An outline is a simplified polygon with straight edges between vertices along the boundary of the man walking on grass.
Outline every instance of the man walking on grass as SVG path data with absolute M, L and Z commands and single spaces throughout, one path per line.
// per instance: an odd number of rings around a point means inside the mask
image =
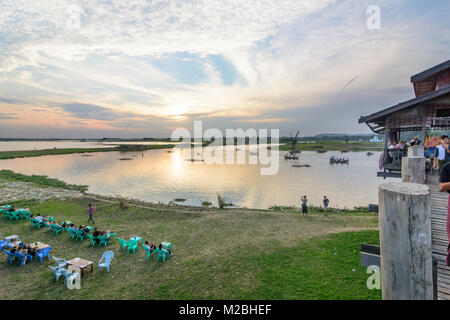
M 89 219 L 87 223 L 89 223 L 91 220 L 94 225 L 95 223 L 93 219 L 93 214 L 95 211 L 94 207 L 90 204 L 88 205 L 89 209 Z
M 328 210 L 329 199 L 325 196 L 324 195 L 323 203 L 325 216 L 327 216 L 327 208 Z

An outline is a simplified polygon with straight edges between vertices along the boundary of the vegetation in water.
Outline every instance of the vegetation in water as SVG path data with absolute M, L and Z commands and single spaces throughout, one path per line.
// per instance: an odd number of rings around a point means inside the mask
M 223 197 L 219 194 L 217 194 L 218 204 L 218 205 L 220 209 L 224 209 L 226 207 L 231 207 L 235 205 L 232 203 L 227 203 Z

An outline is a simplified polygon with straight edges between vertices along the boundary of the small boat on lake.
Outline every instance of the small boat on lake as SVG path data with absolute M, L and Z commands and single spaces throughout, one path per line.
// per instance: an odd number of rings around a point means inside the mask
M 367 156 L 371 156 L 375 154 L 372 152 L 367 152 Z
M 298 160 L 299 158 L 299 156 L 297 156 L 289 154 L 285 154 L 284 158 L 286 159 L 284 160 Z
M 328 151 L 326 150 L 318 150 L 315 152 L 320 153 L 325 153 Z
M 337 158 L 334 156 L 332 156 L 329 160 L 330 164 L 349 164 L 349 159 L 341 158 Z

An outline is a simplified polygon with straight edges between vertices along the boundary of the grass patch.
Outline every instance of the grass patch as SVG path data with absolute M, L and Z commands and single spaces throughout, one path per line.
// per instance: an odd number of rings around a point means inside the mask
M 359 243 L 378 243 L 378 232 L 369 230 L 378 228 L 378 218 L 373 216 L 331 215 L 327 217 L 320 215 L 305 216 L 262 210 L 231 209 L 223 210 L 165 207 L 155 210 L 131 206 L 128 210 L 121 210 L 116 203 L 105 203 L 86 198 L 76 200 L 15 203 L 18 207 L 28 205 L 34 213 L 53 215 L 57 220 L 68 219 L 77 224 L 85 224 L 88 219 L 88 203 L 92 203 L 96 210 L 94 217 L 96 227 L 115 230 L 119 237 L 126 239 L 136 235 L 152 242 L 169 241 L 174 244 L 174 255 L 164 263 L 146 262 L 143 249 L 139 248 L 136 254 L 128 255 L 121 250 L 117 240 L 106 248 L 91 248 L 86 241 L 73 241 L 66 232 L 57 236 L 44 230 L 34 231 L 27 221 L 10 222 L 0 218 L 0 231 L 3 236 L 17 234 L 26 243 L 40 241 L 51 245 L 54 249 L 51 254 L 68 259 L 78 257 L 94 261 L 95 271 L 81 280 L 82 290 L 69 290 L 61 283 L 55 283 L 48 265 L 55 265 L 51 262 L 26 264 L 23 268 L 0 261 L 0 299 L 244 299 L 379 299 L 381 295 L 366 288 L 365 283 L 368 276 L 359 261 Z M 110 273 L 96 271 L 96 264 L 105 250 L 112 250 L 115 255 Z
M 37 150 L 17 151 L 8 151 L 0 152 L 0 159 L 9 159 L 31 157 L 36 157 L 48 155 L 59 155 L 79 153 L 111 152 L 117 151 L 121 151 L 125 152 L 130 151 L 141 151 L 157 149 L 165 149 L 175 147 L 171 144 L 166 145 L 122 145 L 114 147 L 108 148 L 76 148 L 54 149 Z
M 84 192 L 88 190 L 88 186 L 80 185 L 68 184 L 62 181 L 57 179 L 49 178 L 47 176 L 39 175 L 25 175 L 18 173 L 16 173 L 10 170 L 0 170 L 0 179 L 12 181 L 28 182 L 43 187 L 51 187 L 60 188 L 68 190 L 77 190 L 81 192 Z

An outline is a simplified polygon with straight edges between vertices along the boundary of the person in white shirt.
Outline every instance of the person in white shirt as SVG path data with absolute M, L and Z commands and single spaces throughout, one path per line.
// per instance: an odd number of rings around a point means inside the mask
M 447 154 L 450 153 L 448 145 L 448 136 L 444 135 L 442 136 L 441 137 L 440 143 L 441 144 L 436 147 L 436 153 L 435 155 L 433 168 L 438 170 L 439 173 L 441 169 L 448 161 L 448 157 Z

